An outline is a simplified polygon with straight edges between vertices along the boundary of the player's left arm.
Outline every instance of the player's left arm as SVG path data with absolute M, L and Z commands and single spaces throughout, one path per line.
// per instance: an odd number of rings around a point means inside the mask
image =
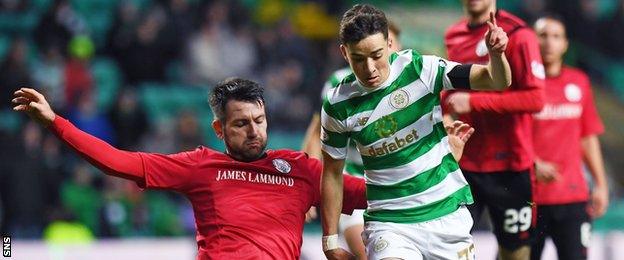
M 593 178 L 594 184 L 591 195 L 590 202 L 590 214 L 595 218 L 602 216 L 606 212 L 609 201 L 608 188 L 602 154 L 600 148 L 600 142 L 597 135 L 590 135 L 582 138 L 581 143 L 584 161 Z
M 606 211 L 609 203 L 608 186 L 598 135 L 604 131 L 604 126 L 601 121 L 594 103 L 589 78 L 585 77 L 583 87 L 583 112 L 581 116 L 581 145 L 584 161 L 593 178 L 594 184 L 590 200 L 590 213 L 594 218 L 602 216 Z
M 496 24 L 496 20 L 493 13 L 490 13 L 490 20 L 487 22 L 489 29 L 486 34 L 485 39 L 486 45 L 488 49 L 490 59 L 488 65 L 473 65 L 470 67 L 469 76 L 470 88 L 474 90 L 503 90 L 511 85 L 512 77 L 510 66 L 505 55 L 505 51 L 509 40 L 503 29 Z

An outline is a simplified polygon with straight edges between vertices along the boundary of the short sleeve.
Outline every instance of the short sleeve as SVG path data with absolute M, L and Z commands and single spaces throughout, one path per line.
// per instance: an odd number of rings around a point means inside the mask
M 188 188 L 191 177 L 195 173 L 197 164 L 203 150 L 200 148 L 196 149 L 196 150 L 167 155 L 150 153 L 140 153 L 144 165 L 145 177 L 144 181 L 137 183 L 143 188 L 166 189 L 172 189 L 178 191 L 183 192 Z
M 435 94 L 440 94 L 443 90 L 464 89 L 470 89 L 469 82 L 470 65 L 464 65 L 458 62 L 450 61 L 440 57 L 431 55 L 423 55 L 423 67 L 421 73 L 421 78 L 432 87 L 431 91 Z
M 589 81 L 588 79 L 585 87 L 584 85 L 585 92 L 583 100 L 583 108 L 581 118 L 581 136 L 583 137 L 591 135 L 596 135 L 600 134 L 604 132 L 604 126 L 600 118 L 595 105 L 593 95 Z
M 442 77 L 442 90 L 465 89 L 470 89 L 469 80 L 471 64 L 463 64 L 456 62 L 447 60 L 443 58 L 439 58 L 438 65 L 438 73 L 437 77 Z
M 346 214 L 350 214 L 356 209 L 366 209 L 367 206 L 365 179 L 357 177 L 346 174 L 343 174 L 343 208 L 342 213 Z
M 339 115 L 335 113 L 332 106 L 326 98 L 323 103 L 321 114 L 321 131 L 320 135 L 321 141 L 321 149 L 335 159 L 345 159 L 347 152 L 347 145 L 349 137 L 344 118 L 340 121 Z

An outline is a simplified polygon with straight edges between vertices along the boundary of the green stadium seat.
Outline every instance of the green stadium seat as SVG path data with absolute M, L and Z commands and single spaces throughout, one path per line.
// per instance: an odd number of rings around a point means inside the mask
M 121 86 L 121 77 L 119 69 L 114 61 L 106 58 L 97 58 L 92 61 L 91 70 L 94 78 L 97 95 L 97 103 L 100 111 L 107 111 L 113 104 L 120 86 Z

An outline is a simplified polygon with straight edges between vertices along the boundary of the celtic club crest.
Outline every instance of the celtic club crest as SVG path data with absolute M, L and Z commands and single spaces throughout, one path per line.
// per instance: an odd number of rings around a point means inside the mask
M 386 138 L 393 135 L 397 130 L 397 126 L 398 126 L 396 121 L 391 115 L 387 115 L 385 116 L 384 116 L 380 119 L 376 121 L 374 125 L 374 129 L 378 136 L 382 138 Z
M 396 109 L 401 109 L 406 107 L 409 103 L 409 96 L 408 92 L 402 89 L 400 89 L 395 91 L 391 94 L 389 99 L 390 105 Z

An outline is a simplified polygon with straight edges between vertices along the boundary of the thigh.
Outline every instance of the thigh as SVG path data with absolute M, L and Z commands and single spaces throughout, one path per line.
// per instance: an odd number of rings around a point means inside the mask
M 585 202 L 581 203 L 575 203 L 562 205 L 557 208 L 558 212 L 556 212 L 557 216 L 556 221 L 552 227 L 551 236 L 556 247 L 559 259 L 569 259 L 573 260 L 582 259 L 587 259 L 588 248 L 590 240 L 591 226 L 590 217 L 586 209 L 587 204 Z
M 508 250 L 514 250 L 522 246 L 529 245 L 534 235 L 534 225 L 533 221 L 534 213 L 532 199 L 532 184 L 529 170 L 522 172 L 512 172 L 492 174 L 493 184 L 488 188 L 485 200 L 491 218 L 494 231 L 500 246 Z
M 381 222 L 366 222 L 363 236 L 367 254 L 370 260 L 392 259 L 417 260 L 422 260 L 423 256 L 419 248 L 409 239 L 400 233 L 400 224 L 387 223 Z M 426 236 L 426 234 L 413 234 L 416 235 L 421 235 Z
M 456 211 L 435 221 L 431 221 L 428 225 L 424 227 L 424 232 L 431 234 L 427 237 L 427 241 L 419 241 L 427 246 L 423 253 L 426 259 L 457 259 L 466 260 L 475 258 L 475 249 L 473 239 L 470 233 L 473 221 L 470 213 L 465 207 L 461 207 Z

